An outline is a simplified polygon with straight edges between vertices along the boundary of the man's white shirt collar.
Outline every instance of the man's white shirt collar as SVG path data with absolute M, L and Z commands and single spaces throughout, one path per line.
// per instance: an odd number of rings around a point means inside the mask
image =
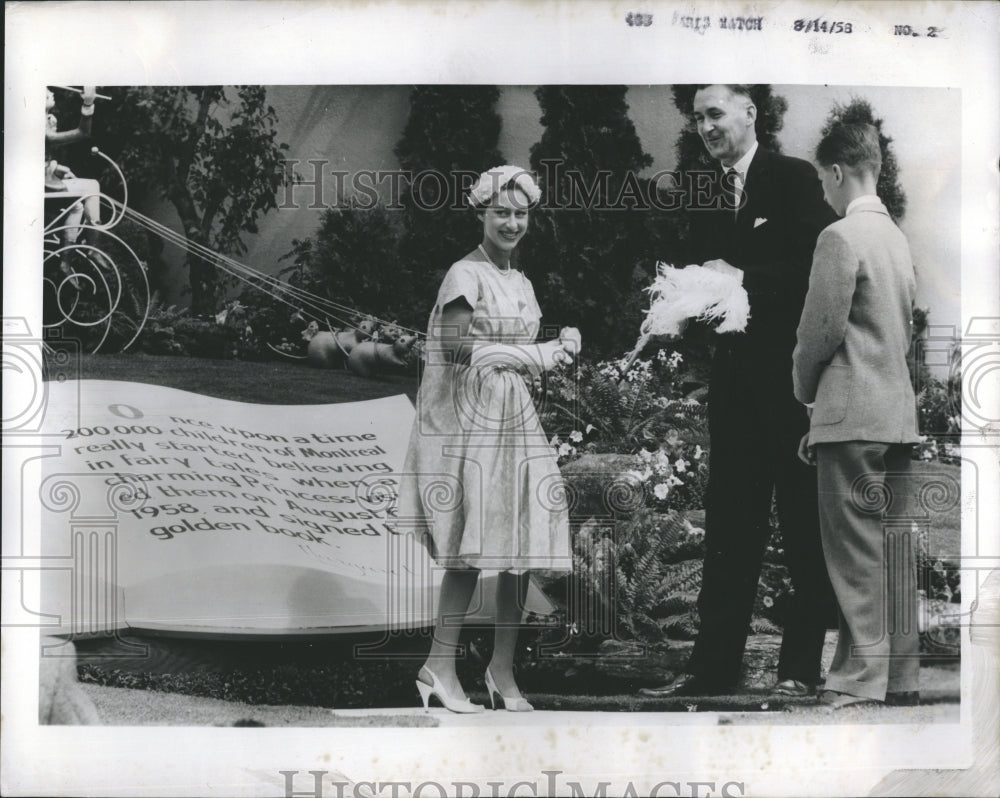
M 738 174 L 741 182 L 745 182 L 746 176 L 751 162 L 758 148 L 758 142 L 755 140 L 748 151 L 733 165 L 725 168 L 725 171 L 735 170 Z
M 880 198 L 874 194 L 866 194 L 856 198 L 849 203 L 845 211 L 845 216 L 851 213 L 855 209 L 861 205 L 872 204 L 882 205 Z

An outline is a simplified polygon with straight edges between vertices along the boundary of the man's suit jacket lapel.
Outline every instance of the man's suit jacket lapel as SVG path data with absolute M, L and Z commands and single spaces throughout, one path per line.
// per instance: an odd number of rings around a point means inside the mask
M 743 233 L 752 230 L 756 218 L 768 216 L 762 210 L 767 204 L 767 198 L 771 189 L 771 171 L 769 167 L 770 153 L 759 146 L 749 167 L 744 183 L 743 193 L 744 203 L 737 212 L 736 223 L 737 230 Z

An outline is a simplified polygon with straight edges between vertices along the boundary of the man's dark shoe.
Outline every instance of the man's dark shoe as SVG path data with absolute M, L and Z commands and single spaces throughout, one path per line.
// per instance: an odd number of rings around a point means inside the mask
M 775 684 L 771 690 L 771 695 L 776 695 L 792 697 L 807 697 L 815 695 L 817 689 L 815 685 L 808 684 L 794 679 L 785 679 Z
M 641 688 L 639 694 L 643 696 L 663 698 L 676 697 L 711 696 L 726 694 L 728 690 L 708 683 L 693 674 L 682 674 L 669 683 L 658 687 Z
M 919 703 L 919 691 L 902 691 L 900 692 L 887 692 L 885 698 L 885 704 L 888 706 L 917 706 Z

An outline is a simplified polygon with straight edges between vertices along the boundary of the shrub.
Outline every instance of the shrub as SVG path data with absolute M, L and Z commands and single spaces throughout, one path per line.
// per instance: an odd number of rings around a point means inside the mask
M 651 446 L 657 446 L 673 433 L 687 435 L 691 444 L 707 444 L 705 429 L 705 409 L 695 396 L 701 389 L 689 381 L 691 375 L 683 369 L 683 357 L 661 349 L 652 359 L 592 361 L 582 357 L 576 368 L 549 372 L 540 403 L 540 415 L 547 430 L 563 436 L 573 436 L 573 442 L 583 444 L 572 451 L 634 453 Z
M 277 207 L 280 187 L 287 181 L 284 166 L 287 145 L 277 141 L 278 121 L 276 110 L 267 103 L 265 86 L 204 86 L 110 87 L 108 106 L 94 117 L 94 140 L 120 164 L 130 186 L 151 198 L 158 195 L 172 204 L 180 217 L 182 234 L 189 245 L 205 245 L 217 252 L 236 256 L 246 251 L 242 233 L 256 233 L 259 218 Z M 209 316 L 218 311 L 224 291 L 215 264 L 190 251 L 187 258 L 192 307 L 198 315 Z M 117 187 L 118 179 L 102 179 L 102 186 Z
M 407 294 L 417 311 L 416 319 L 400 312 L 399 319 L 412 326 L 425 324 L 441 281 L 447 268 L 479 243 L 481 233 L 474 215 L 465 203 L 464 192 L 481 172 L 504 163 L 504 157 L 497 147 L 502 121 L 496 109 L 500 91 L 494 86 L 458 85 L 454 86 L 417 86 L 411 92 L 409 118 L 395 150 L 401 167 L 413 176 L 414 181 L 406 184 L 402 199 L 402 229 L 395 267 L 414 277 Z M 399 291 L 398 284 L 391 280 L 384 284 L 387 292 Z M 441 176 L 427 179 L 419 178 L 421 174 Z
M 650 506 L 660 510 L 700 508 L 707 477 L 707 436 L 705 407 L 690 395 L 681 394 L 690 384 L 680 356 L 662 350 L 651 360 L 581 361 L 575 371 L 565 370 L 550 373 L 540 404 L 542 425 L 550 432 L 561 463 L 566 463 L 584 454 L 616 453 L 636 455 L 628 467 L 633 482 L 642 489 Z
M 932 375 L 926 363 L 926 352 L 925 339 L 930 311 L 915 307 L 913 317 L 913 332 L 908 362 L 917 403 L 918 429 L 921 435 L 920 443 L 914 450 L 915 459 L 930 461 L 937 460 L 957 464 L 959 459 L 961 431 L 962 381 L 957 359 L 960 354 L 956 341 L 952 343 L 949 353 L 949 375 L 944 381 Z
M 603 525 L 593 518 L 580 526 L 574 537 L 572 587 L 576 595 L 570 606 L 581 613 L 567 620 L 579 631 L 595 632 L 621 639 L 660 639 L 666 631 L 680 631 L 682 635 L 693 633 L 697 624 L 694 606 L 700 581 L 703 530 L 693 527 L 679 512 L 659 513 L 645 507 L 630 518 Z
M 656 258 L 663 256 L 656 244 L 664 213 L 650 208 L 643 198 L 648 195 L 648 182 L 637 177 L 653 160 L 644 150 L 628 115 L 625 86 L 541 86 L 535 92 L 541 108 L 544 131 L 540 141 L 532 146 L 530 163 L 539 180 L 543 195 L 540 207 L 532 215 L 533 228 L 523 245 L 524 269 L 533 282 L 541 304 L 556 324 L 579 326 L 588 350 L 604 357 L 632 346 L 638 333 L 643 303 L 642 288 L 650 283 Z
M 917 394 L 918 429 L 921 433 L 920 442 L 914 449 L 914 458 L 929 461 L 939 460 L 958 465 L 960 456 L 961 420 L 959 414 L 961 399 L 961 375 L 952 375 L 946 382 L 933 377 L 928 379 Z
M 291 290 L 276 298 L 278 304 L 288 307 L 286 300 L 308 317 L 335 328 L 346 327 L 357 320 L 353 311 L 397 318 L 405 325 L 423 327 L 430 308 L 414 297 L 414 275 L 400 259 L 398 253 L 402 231 L 399 217 L 380 205 L 371 209 L 331 208 L 323 213 L 319 227 L 314 235 L 302 240 L 294 239 L 291 250 L 282 257 L 293 262 L 278 273 L 286 278 Z
M 242 347 L 246 345 L 247 332 L 243 326 L 221 324 L 215 319 L 196 318 L 187 310 L 155 303 L 137 343 L 139 350 L 152 354 L 158 354 L 225 359 L 239 356 Z

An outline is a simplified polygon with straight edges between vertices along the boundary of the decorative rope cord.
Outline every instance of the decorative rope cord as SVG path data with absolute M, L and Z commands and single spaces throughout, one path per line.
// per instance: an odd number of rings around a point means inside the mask
M 370 316 L 381 325 L 392 325 L 423 338 L 423 332 L 364 313 L 354 308 L 341 304 L 253 268 L 229 256 L 216 252 L 208 247 L 188 239 L 182 234 L 108 197 L 110 203 L 134 223 L 179 248 L 186 253 L 215 266 L 225 273 L 316 321 L 326 321 L 328 325 L 331 319 L 347 327 L 355 326 L 351 319 L 360 316 Z

